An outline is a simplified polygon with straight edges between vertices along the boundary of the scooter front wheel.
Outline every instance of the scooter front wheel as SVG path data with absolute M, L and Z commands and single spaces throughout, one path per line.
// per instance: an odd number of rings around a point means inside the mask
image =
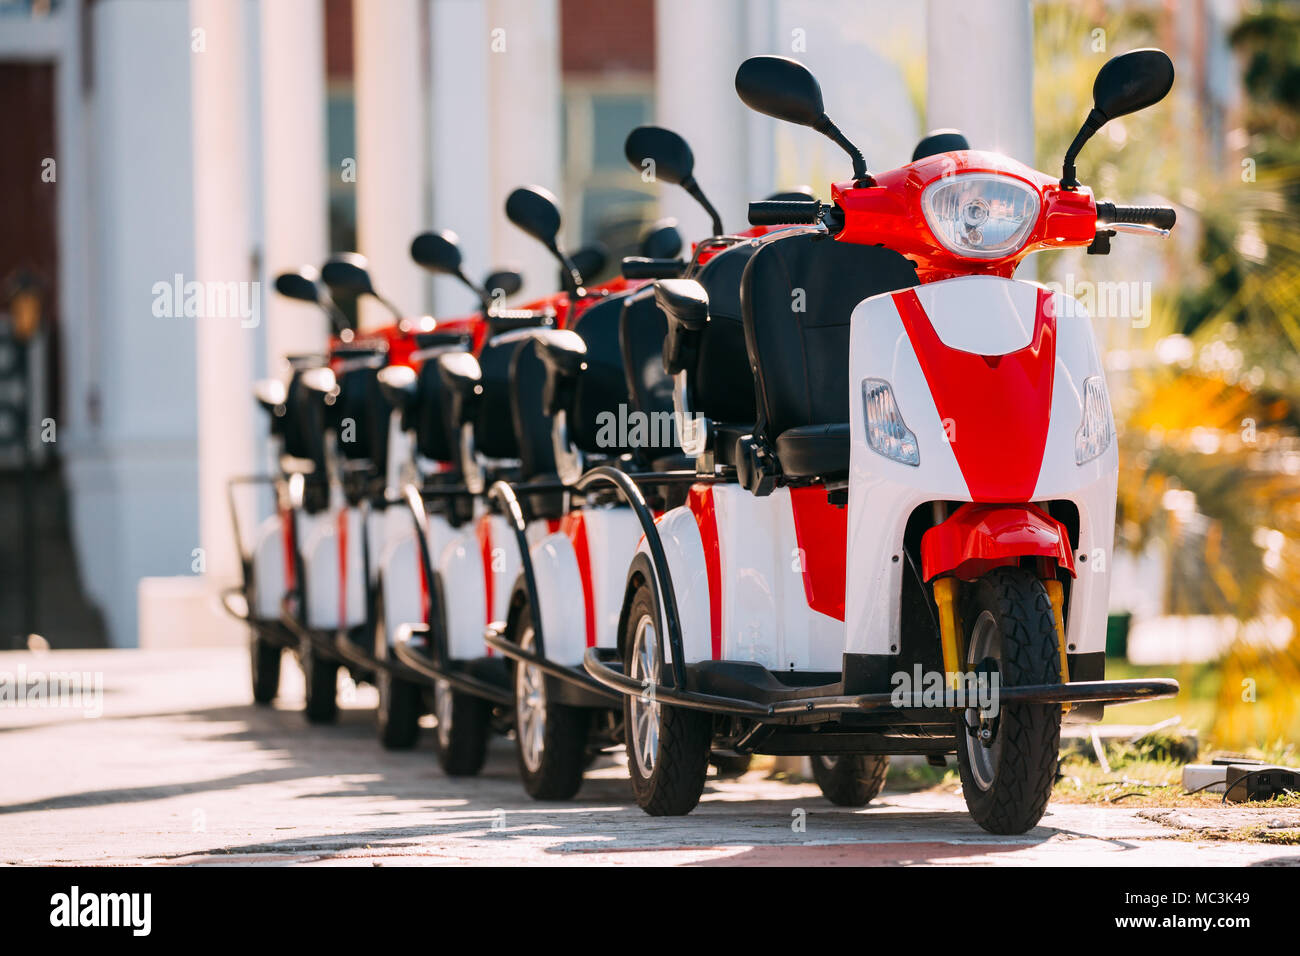
M 641 582 L 633 596 L 623 638 L 625 674 L 643 682 L 644 692 L 624 698 L 624 721 L 629 771 L 637 804 L 651 816 L 687 815 L 698 803 L 705 785 L 712 737 L 712 718 L 706 713 L 667 705 L 656 698 L 654 691 L 665 673 L 664 651 L 649 585 Z
M 1019 834 L 1028 831 L 1040 821 L 1051 793 L 1058 759 L 1061 712 L 1060 704 L 1010 704 L 985 711 L 968 707 L 959 727 L 958 759 L 964 798 L 974 819 L 983 829 L 996 834 Z M 988 573 L 968 589 L 961 619 L 966 623 L 967 668 L 976 673 L 997 673 L 1000 687 L 1055 683 L 1060 680 L 1059 652 L 1053 609 L 1043 582 L 1023 568 L 999 568 Z
M 591 712 L 584 709 L 567 706 L 551 699 L 547 692 L 547 677 L 537 667 L 518 661 L 514 666 L 515 718 L 515 739 L 520 772 L 526 792 L 537 800 L 566 800 L 575 796 L 581 786 L 586 763 Z M 519 647 L 535 652 L 535 634 L 530 606 L 524 606 L 516 618 L 513 629 Z

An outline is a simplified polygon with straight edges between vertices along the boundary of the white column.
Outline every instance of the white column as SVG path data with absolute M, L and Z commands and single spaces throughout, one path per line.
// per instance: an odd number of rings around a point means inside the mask
M 421 64 L 421 0 L 354 0 L 354 20 L 358 249 L 369 259 L 373 281 L 378 291 L 404 312 L 417 314 L 423 310 L 426 286 L 420 271 L 409 258 L 410 239 L 425 227 L 425 122 L 423 104 L 424 79 Z M 360 316 L 362 326 L 384 325 L 392 320 L 380 304 L 368 298 L 363 300 Z
M 218 285 L 244 290 L 256 281 L 250 223 L 247 93 L 247 26 L 244 5 L 220 0 L 191 0 L 191 30 L 202 30 L 203 51 L 192 54 L 192 104 L 194 151 L 194 201 L 195 277 L 206 296 Z M 215 585 L 237 580 L 239 565 L 227 504 L 227 482 L 231 476 L 251 472 L 254 460 L 253 358 L 260 317 L 245 317 L 230 303 L 225 314 L 197 318 L 197 366 L 200 540 L 208 575 Z
M 503 199 L 493 187 L 492 166 L 492 102 L 490 85 L 489 0 L 434 0 L 430 5 L 431 95 L 431 163 L 432 211 L 429 227 L 454 230 L 460 238 L 467 274 L 477 281 L 498 264 L 493 259 L 492 237 L 494 220 L 501 220 Z M 467 313 L 478 306 L 471 294 L 455 279 L 440 277 L 434 281 L 434 316 L 452 316 Z
M 465 36 L 464 43 L 478 43 L 488 50 L 491 97 L 490 109 L 492 178 L 490 198 L 493 264 L 515 263 L 523 272 L 526 287 L 519 301 L 556 291 L 559 265 L 540 245 L 507 221 L 503 213 L 506 196 L 518 185 L 536 184 L 558 194 L 561 188 L 560 161 L 560 121 L 561 97 L 558 0 L 489 0 L 487 35 Z M 565 223 L 562 243 L 577 244 L 576 224 Z M 438 82 L 458 82 L 438 69 Z
M 260 3 L 261 97 L 261 171 L 263 187 L 263 259 L 267 279 L 303 264 L 319 265 L 328 253 L 328 206 L 323 5 L 321 0 L 278 0 Z M 325 342 L 328 323 L 319 311 L 284 299 L 269 288 L 265 290 L 265 340 L 268 373 L 279 374 L 285 355 L 319 349 Z
M 747 202 L 751 199 L 747 155 L 749 117 L 734 88 L 735 71 L 746 53 L 748 5 L 738 0 L 656 0 L 656 122 L 685 136 L 695 155 L 695 178 L 721 215 L 725 230 L 732 232 L 747 228 Z M 678 187 L 660 184 L 660 213 L 678 218 L 684 236 L 695 237 L 709 234 L 709 220 L 701 208 Z
M 88 343 L 79 366 L 93 384 L 88 394 L 69 393 L 84 403 L 75 443 L 65 448 L 72 514 L 71 524 L 83 583 L 105 615 L 112 644 L 132 647 L 137 637 L 136 585 L 141 576 L 189 573 L 192 549 L 198 546 L 195 446 L 195 323 L 177 316 L 153 314 L 154 285 L 193 272 L 192 157 L 188 132 L 190 52 L 188 10 L 184 4 L 107 1 L 91 6 L 89 28 L 95 79 L 87 126 L 93 160 L 85 241 L 89 257 L 87 315 L 80 318 Z M 60 161 L 60 184 L 66 183 L 64 165 Z
M 1029 0 L 927 0 L 927 121 L 929 128 L 961 128 L 974 148 L 1000 152 L 1033 166 L 1034 162 L 1032 15 Z

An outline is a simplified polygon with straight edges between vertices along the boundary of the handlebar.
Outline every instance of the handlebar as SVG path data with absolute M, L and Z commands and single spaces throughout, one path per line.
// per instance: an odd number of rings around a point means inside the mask
M 799 201 L 775 200 L 750 202 L 748 208 L 748 217 L 751 225 L 760 226 L 770 226 L 792 224 L 813 224 L 819 221 L 822 204 L 816 200 Z
M 1152 206 L 1127 206 L 1104 201 L 1096 201 L 1098 225 L 1115 224 L 1126 224 L 1147 225 L 1166 230 L 1172 229 L 1176 222 L 1176 210 L 1170 207 Z

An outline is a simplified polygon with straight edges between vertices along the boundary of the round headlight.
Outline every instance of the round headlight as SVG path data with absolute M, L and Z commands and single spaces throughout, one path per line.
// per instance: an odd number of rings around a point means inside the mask
M 922 195 L 922 207 L 927 224 L 940 243 L 951 252 L 965 257 L 993 259 L 1011 255 L 1022 247 L 1038 218 L 1040 203 L 1038 192 L 1020 180 L 1001 175 L 970 173 L 940 179 L 927 186 Z

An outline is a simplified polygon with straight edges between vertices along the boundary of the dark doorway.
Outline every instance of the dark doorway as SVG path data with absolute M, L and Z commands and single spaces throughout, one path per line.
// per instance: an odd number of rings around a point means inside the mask
M 105 645 L 104 622 L 82 593 L 70 531 L 67 499 L 56 449 L 61 418 L 60 343 L 65 333 L 58 294 L 57 210 L 60 174 L 56 138 L 55 67 L 48 62 L 0 62 L 0 115 L 5 123 L 4 148 L 0 150 L 0 209 L 5 213 L 5 228 L 0 229 L 0 648 L 19 646 L 85 647 Z

